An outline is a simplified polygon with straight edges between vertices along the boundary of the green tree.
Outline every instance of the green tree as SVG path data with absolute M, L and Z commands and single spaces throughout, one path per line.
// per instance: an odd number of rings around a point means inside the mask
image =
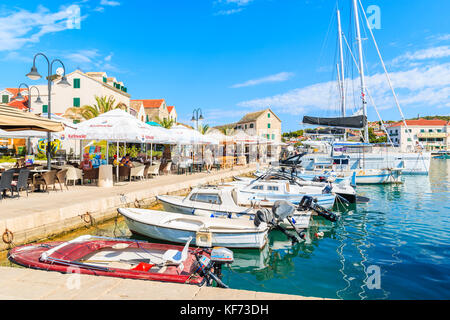
M 204 135 L 205 134 L 209 131 L 210 127 L 208 124 L 204 124 L 206 125 L 199 125 L 198 127 L 198 131 L 202 134 Z
M 162 126 L 163 128 L 170 129 L 175 123 L 176 122 L 172 119 L 167 119 L 165 118 L 161 119 L 158 117 L 156 117 L 155 122 L 156 122 Z

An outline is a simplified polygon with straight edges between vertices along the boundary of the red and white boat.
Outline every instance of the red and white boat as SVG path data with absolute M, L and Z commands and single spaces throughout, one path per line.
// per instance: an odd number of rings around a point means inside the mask
M 56 271 L 64 273 L 79 273 L 83 274 L 159 281 L 194 284 L 200 285 L 211 284 L 214 279 L 218 286 L 228 287 L 220 281 L 221 266 L 226 263 L 233 263 L 233 253 L 225 248 L 217 248 L 209 249 L 188 247 L 192 239 L 189 238 L 184 246 L 145 242 L 129 239 L 119 239 L 86 235 L 66 242 L 34 243 L 16 247 L 10 250 L 8 257 L 13 262 L 26 267 L 50 271 Z

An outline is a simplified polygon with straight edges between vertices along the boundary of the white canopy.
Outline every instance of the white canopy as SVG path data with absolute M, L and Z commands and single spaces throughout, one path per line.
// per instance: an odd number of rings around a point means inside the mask
M 233 140 L 232 136 L 228 136 L 216 129 L 210 129 L 206 134 L 206 136 L 213 139 L 218 141 L 219 142 L 226 142 L 231 141 Z
M 67 135 L 67 139 L 90 140 L 105 140 L 119 142 L 159 143 L 169 143 L 173 140 L 164 128 L 150 126 L 145 123 L 140 121 L 125 111 L 120 109 L 114 109 L 99 116 L 85 121 L 79 124 L 76 131 Z
M 200 132 L 186 127 L 182 125 L 176 125 L 169 129 L 170 133 L 174 137 L 178 144 L 218 144 L 218 141 L 215 139 L 206 135 L 202 135 Z

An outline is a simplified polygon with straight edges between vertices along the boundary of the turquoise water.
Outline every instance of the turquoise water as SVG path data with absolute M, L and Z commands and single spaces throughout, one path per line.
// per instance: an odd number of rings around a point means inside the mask
M 343 214 L 342 218 L 334 227 L 324 231 L 324 236 L 320 239 L 313 234 L 318 230 L 310 230 L 309 237 L 306 242 L 293 247 L 282 233 L 272 233 L 269 246 L 263 252 L 253 251 L 235 250 L 236 263 L 224 271 L 224 281 L 233 288 L 342 299 L 450 299 L 450 160 L 441 160 L 433 159 L 429 176 L 402 176 L 404 183 L 399 185 L 382 185 L 358 186 L 358 193 L 371 199 L 368 204 L 359 204 L 351 211 Z

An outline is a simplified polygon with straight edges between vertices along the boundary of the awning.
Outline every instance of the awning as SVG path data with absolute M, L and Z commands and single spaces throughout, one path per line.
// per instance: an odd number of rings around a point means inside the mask
M 18 131 L 29 130 L 49 132 L 56 132 L 63 131 L 64 127 L 62 123 L 37 116 L 31 113 L 22 111 L 13 107 L 2 104 L 0 107 L 0 129 L 7 131 Z

